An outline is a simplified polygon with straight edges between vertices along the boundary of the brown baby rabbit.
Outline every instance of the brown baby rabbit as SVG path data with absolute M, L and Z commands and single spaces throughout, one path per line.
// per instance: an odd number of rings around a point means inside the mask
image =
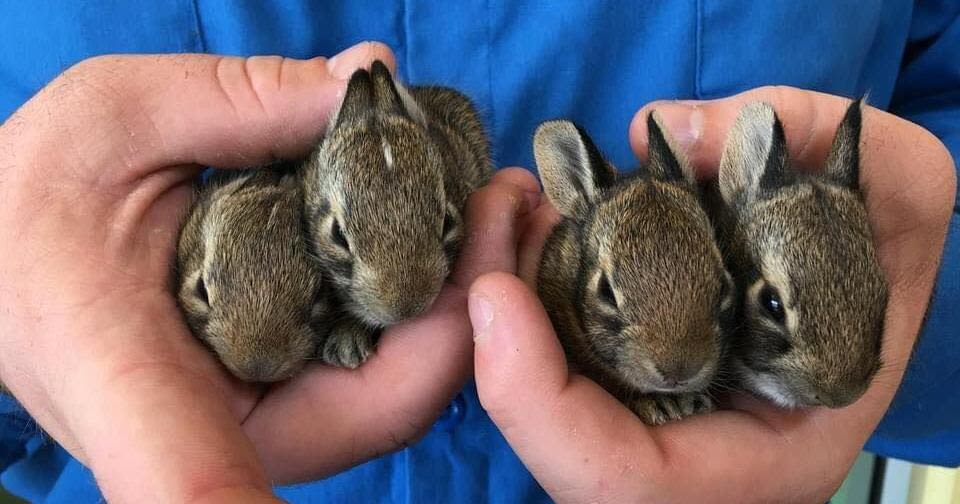
M 300 182 L 291 167 L 269 168 L 244 171 L 218 172 L 200 189 L 195 203 L 181 231 L 177 257 L 177 295 L 180 306 L 193 333 L 215 351 L 222 362 L 235 376 L 245 381 L 270 382 L 289 378 L 316 355 L 318 345 L 325 336 L 331 305 L 318 266 L 310 259 L 303 226 L 303 196 Z
M 440 87 L 405 87 L 393 79 L 385 65 L 377 60 L 368 71 L 359 69 L 351 78 L 342 103 L 317 151 L 308 160 L 305 167 L 306 214 L 311 242 L 323 268 L 335 286 L 345 309 L 358 319 L 353 323 L 334 326 L 329 346 L 344 352 L 323 352 L 325 362 L 355 367 L 371 353 L 378 330 L 421 314 L 431 306 L 451 270 L 463 233 L 462 213 L 469 193 L 487 181 L 492 171 L 487 138 L 477 113 L 469 99 L 452 89 Z
M 839 127 L 823 170 L 817 173 L 800 172 L 790 164 L 783 127 L 771 106 L 759 102 L 743 107 L 729 135 L 719 169 L 719 191 L 723 201 L 718 234 L 742 295 L 740 326 L 732 354 L 732 366 L 746 388 L 784 407 L 825 406 L 836 408 L 851 404 L 863 394 L 879 367 L 882 330 L 888 292 L 878 260 L 859 185 L 859 147 L 862 101 L 851 104 Z
M 698 199 L 698 190 L 690 168 L 674 148 L 654 115 L 649 116 L 649 163 L 629 175 L 621 175 L 602 156 L 586 133 L 569 121 L 549 121 L 538 127 L 534 141 L 536 163 L 548 198 L 563 217 L 546 242 L 538 278 L 538 291 L 573 369 L 598 382 L 649 424 L 660 424 L 714 408 L 706 391 L 720 367 L 734 311 L 733 283 L 716 245 L 711 224 Z

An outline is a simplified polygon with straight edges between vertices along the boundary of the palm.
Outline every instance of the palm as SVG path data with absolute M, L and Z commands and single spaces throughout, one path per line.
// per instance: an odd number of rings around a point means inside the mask
M 885 411 L 902 377 L 929 298 L 954 197 L 953 162 L 930 133 L 893 116 L 871 109 L 864 119 L 861 180 L 881 263 L 890 286 L 881 369 L 867 393 L 857 403 L 839 410 L 815 409 L 786 411 L 744 394 L 726 393 L 721 411 L 654 428 L 643 425 L 633 414 L 592 381 L 567 372 L 562 352 L 542 309 L 532 294 L 541 245 L 558 216 L 545 204 L 526 220 L 528 238 L 520 250 L 520 270 L 526 289 L 506 277 L 482 278 L 473 290 L 503 293 L 504 305 L 517 306 L 509 323 L 519 335 L 486 348 L 478 343 L 476 366 L 479 397 L 509 441 L 543 486 L 559 501 L 738 502 L 742 501 L 811 502 L 827 500 Z M 804 138 L 804 130 L 812 131 L 806 146 L 790 145 L 792 156 L 803 164 L 814 165 L 823 160 L 846 101 L 835 97 L 782 89 L 763 89 L 714 103 L 703 137 L 690 157 L 704 179 L 713 178 L 726 132 L 741 103 L 762 99 L 772 101 L 786 118 L 787 138 Z M 790 110 L 793 103 L 818 105 L 821 113 L 811 114 L 810 109 Z M 511 390 L 505 384 L 523 382 L 530 390 Z M 646 138 L 634 122 L 633 138 Z M 496 350 L 506 344 L 514 350 L 508 354 Z
M 240 59 L 209 56 L 106 57 L 83 63 L 56 79 L 0 128 L 0 148 L 6 162 L 0 200 L 0 268 L 4 276 L 0 325 L 3 380 L 45 430 L 93 470 L 109 500 L 269 501 L 269 482 L 319 477 L 409 441 L 425 429 L 469 373 L 469 325 L 464 314 L 464 289 L 476 275 L 492 270 L 515 270 L 514 217 L 524 209 L 525 192 L 536 191 L 536 182 L 522 174 L 505 170 L 472 198 L 465 213 L 469 238 L 452 281 L 431 315 L 386 333 L 377 356 L 355 373 L 315 366 L 295 380 L 264 391 L 234 380 L 188 331 L 171 293 L 170 278 L 180 219 L 186 209 L 198 165 L 251 166 L 277 157 L 298 158 L 314 143 L 352 70 L 376 58 L 393 61 L 384 45 L 361 44 L 340 55 L 339 63 L 265 58 Z

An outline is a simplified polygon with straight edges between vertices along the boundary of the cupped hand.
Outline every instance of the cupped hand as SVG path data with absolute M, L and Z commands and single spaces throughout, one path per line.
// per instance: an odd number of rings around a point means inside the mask
M 192 183 L 202 166 L 247 167 L 304 156 L 318 139 L 353 70 L 380 58 L 393 65 L 392 53 L 382 45 L 365 42 L 331 59 L 294 60 L 273 57 L 233 58 L 199 55 L 98 57 L 73 66 L 38 93 L 0 127 L 0 374 L 0 378 L 45 430 L 93 471 L 107 499 L 116 502 L 272 502 L 271 482 L 319 477 L 400 446 L 424 430 L 470 373 L 470 330 L 464 309 L 466 287 L 477 274 L 500 269 L 511 271 L 516 260 L 512 221 L 536 199 L 536 181 L 516 171 L 505 171 L 472 199 L 465 256 L 450 287 L 431 314 L 385 335 L 379 355 L 356 373 L 311 368 L 300 378 L 265 391 L 234 381 L 188 331 L 176 306 L 169 281 L 180 220 L 189 202 Z
M 549 204 L 543 204 L 520 224 L 526 229 L 519 250 L 520 279 L 505 273 L 486 274 L 471 287 L 469 305 L 475 332 L 475 370 L 480 401 L 516 452 L 551 496 L 560 502 L 825 502 L 837 488 L 862 446 L 884 414 L 902 378 L 931 294 L 954 201 L 956 183 L 954 163 L 943 145 L 929 131 L 893 115 L 870 107 L 865 110 L 861 146 L 861 182 L 881 261 L 891 289 L 883 341 L 883 366 L 869 390 L 858 402 L 844 409 L 782 410 L 750 396 L 733 394 L 725 410 L 658 427 L 648 427 L 591 380 L 569 372 L 561 346 L 533 289 L 542 243 L 558 217 Z M 654 102 L 638 112 L 630 131 L 631 144 L 640 158 L 646 158 L 646 114 L 653 108 L 660 112 L 672 134 L 683 145 L 702 180 L 715 177 L 725 138 L 742 104 L 762 100 L 773 104 L 784 125 L 792 157 L 802 168 L 822 164 L 849 100 L 824 94 L 781 87 L 766 87 L 711 102 Z

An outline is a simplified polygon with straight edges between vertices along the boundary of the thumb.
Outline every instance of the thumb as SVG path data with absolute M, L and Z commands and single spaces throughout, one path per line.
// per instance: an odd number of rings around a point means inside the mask
M 582 376 L 569 374 L 563 350 L 539 300 L 520 279 L 505 273 L 490 273 L 477 279 L 469 291 L 469 310 L 475 333 L 475 375 L 480 402 L 517 454 L 547 492 L 558 501 L 581 502 L 595 500 L 598 490 L 592 483 L 576 483 L 606 481 L 613 486 L 620 478 L 634 478 L 633 474 L 619 470 L 611 453 L 632 453 L 652 467 L 659 463 L 660 456 L 654 440 L 634 415 L 594 382 Z
M 73 66 L 40 92 L 19 110 L 10 124 L 31 124 L 19 132 L 23 140 L 46 146 L 72 146 L 86 166 L 101 167 L 123 162 L 126 180 L 134 180 L 165 165 L 197 164 L 221 167 L 248 166 L 304 155 L 322 134 L 330 114 L 337 105 L 354 70 L 368 66 L 378 58 L 391 68 L 395 65 L 391 50 L 381 43 L 364 42 L 354 46 L 329 59 L 321 57 L 305 60 L 266 56 L 244 58 L 207 55 L 117 55 L 96 57 Z M 88 175 L 102 183 L 102 169 L 91 168 Z M 30 135 L 41 130 L 45 135 Z M 52 106 L 57 114 L 48 113 Z
M 471 287 L 468 304 L 471 321 L 475 334 L 475 370 L 479 396 L 484 407 L 497 423 L 512 424 L 520 421 L 524 411 L 516 407 L 519 403 L 535 410 L 537 404 L 559 395 L 567 384 L 568 372 L 565 357 L 545 311 L 537 298 L 521 280 L 507 273 L 492 273 L 479 277 Z

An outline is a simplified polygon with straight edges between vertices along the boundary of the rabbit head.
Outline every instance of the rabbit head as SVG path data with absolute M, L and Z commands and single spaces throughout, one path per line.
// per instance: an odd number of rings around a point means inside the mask
M 407 90 L 393 79 L 386 67 L 378 61 L 373 64 L 370 71 L 359 70 L 351 78 L 341 106 L 333 118 L 326 137 L 308 162 L 305 175 L 306 208 L 310 239 L 325 270 L 337 287 L 346 308 L 365 323 L 375 328 L 397 323 L 422 313 L 432 305 L 449 273 L 462 233 L 462 218 L 458 206 L 449 200 L 444 185 L 444 167 L 441 154 L 429 131 L 423 111 Z
M 771 106 L 759 102 L 743 107 L 729 135 L 719 169 L 719 190 L 731 222 L 725 239 L 731 243 L 732 268 L 743 293 L 740 327 L 734 350 L 734 365 L 746 387 L 784 407 L 823 405 L 841 408 L 862 396 L 880 365 L 880 350 L 887 293 L 859 185 L 859 143 L 863 102 L 851 104 L 839 126 L 824 168 L 818 173 L 800 172 L 790 164 L 783 126 Z
M 329 305 L 319 270 L 309 257 L 302 222 L 302 193 L 295 175 L 285 175 L 265 168 L 243 172 L 217 173 L 203 188 L 181 232 L 177 257 L 177 299 L 194 334 L 214 350 L 222 362 L 235 376 L 246 381 L 271 382 L 290 377 L 315 355 L 318 343 L 324 337 Z
M 570 255 L 567 266 L 575 269 L 575 305 L 584 340 L 579 346 L 587 355 L 578 357 L 636 391 L 670 393 L 704 390 L 716 375 L 724 353 L 725 339 L 734 304 L 731 281 L 715 242 L 711 224 L 698 199 L 698 190 L 690 167 L 674 147 L 654 114 L 649 117 L 649 163 L 628 175 L 619 175 L 583 130 L 567 120 L 542 123 L 534 137 L 535 158 L 547 196 L 577 238 L 560 250 L 543 252 Z

